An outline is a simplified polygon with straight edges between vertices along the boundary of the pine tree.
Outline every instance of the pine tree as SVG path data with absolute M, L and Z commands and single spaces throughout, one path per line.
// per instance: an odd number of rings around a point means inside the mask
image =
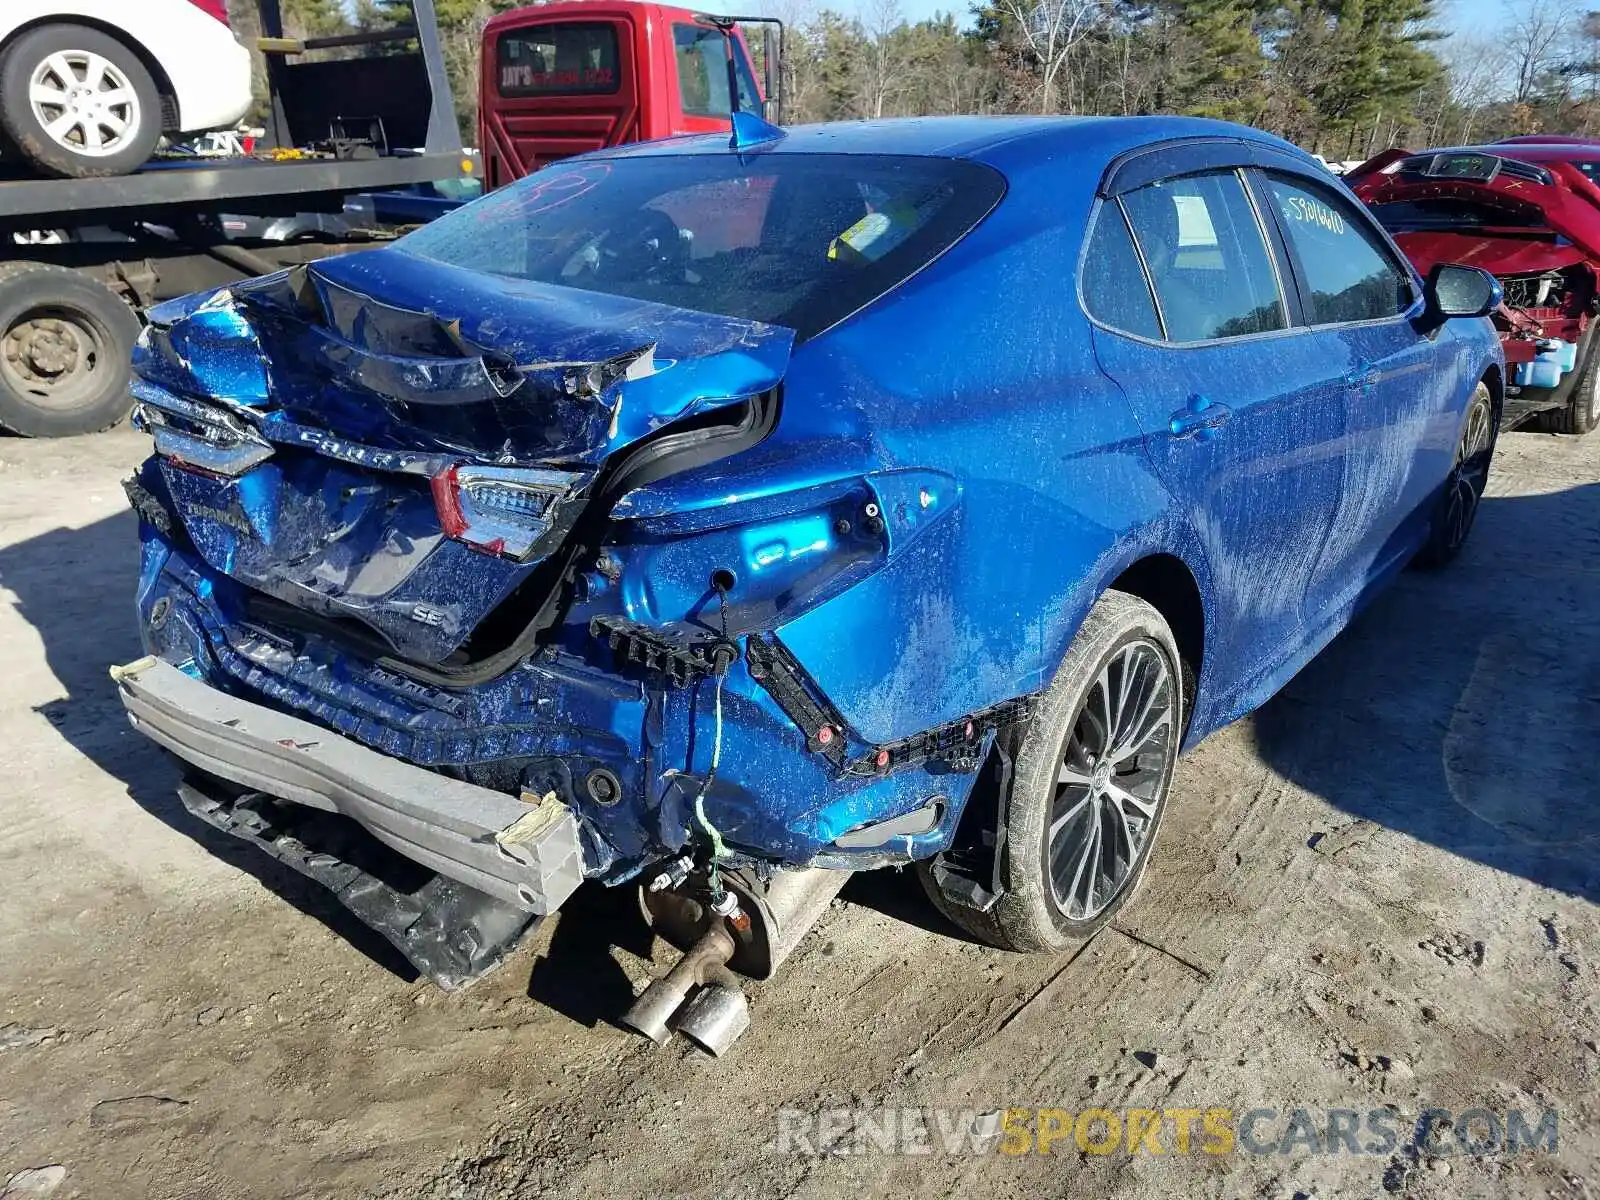
M 1262 105 L 1262 84 L 1268 65 L 1256 25 L 1256 14 L 1247 0 L 1168 0 L 1160 15 L 1170 32 L 1173 72 L 1166 104 L 1181 112 L 1249 123 L 1258 118 Z
M 437 21 L 442 31 L 450 31 L 524 4 L 527 0 L 434 0 Z M 358 0 L 358 5 L 380 24 L 402 24 L 411 22 L 412 10 L 409 0 Z

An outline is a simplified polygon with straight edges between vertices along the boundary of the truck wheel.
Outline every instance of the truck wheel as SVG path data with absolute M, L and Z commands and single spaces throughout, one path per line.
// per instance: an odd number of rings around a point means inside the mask
M 1435 499 L 1429 538 L 1414 559 L 1419 566 L 1434 568 L 1446 565 L 1459 554 L 1473 525 L 1486 484 L 1498 432 L 1491 394 L 1487 385 L 1480 382 L 1474 391 L 1462 427 L 1451 471 Z
M 130 355 L 141 328 L 137 317 L 110 288 L 87 276 L 52 265 L 25 262 L 0 264 L 0 427 L 28 437 L 58 437 L 98 431 L 120 421 L 129 408 Z
M 117 175 L 134 171 L 149 159 L 163 131 L 161 98 L 147 68 L 127 46 L 101 31 L 78 25 L 54 24 L 38 27 L 19 37 L 0 57 L 0 131 L 24 158 L 45 173 L 73 178 Z
M 1584 340 L 1591 342 L 1586 348 L 1566 406 L 1537 414 L 1535 427 L 1543 432 L 1579 435 L 1588 433 L 1600 423 L 1600 342 L 1590 338 Z M 1590 330 L 1596 329 L 1596 323 L 1591 323 Z
M 1095 603 L 1037 709 L 1017 755 L 1009 797 L 1001 803 L 1001 895 L 987 914 L 954 902 L 943 895 L 929 869 L 918 871 L 935 905 L 969 934 L 1007 950 L 1059 952 L 1082 944 L 1110 922 L 1137 887 L 1158 832 L 1184 727 L 1182 679 L 1175 640 L 1161 614 L 1144 600 L 1110 590 Z

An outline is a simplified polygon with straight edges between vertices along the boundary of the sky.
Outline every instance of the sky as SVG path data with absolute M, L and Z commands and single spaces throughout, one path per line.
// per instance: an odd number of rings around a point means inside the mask
M 1491 31 L 1506 21 L 1508 12 L 1519 0 L 1443 0 L 1438 6 L 1440 26 L 1446 30 L 1468 28 L 1477 33 Z M 846 13 L 859 13 L 871 0 L 703 0 L 696 7 L 704 11 L 723 13 L 735 12 L 782 13 L 787 10 L 830 7 Z M 913 22 L 933 16 L 937 12 L 952 12 L 962 26 L 970 23 L 969 12 L 971 0 L 898 0 L 905 20 Z M 342 0 L 347 10 L 353 8 L 354 0 Z M 1523 5 L 1530 0 L 1520 0 Z
M 1437 7 L 1440 14 L 1438 23 L 1444 29 L 1469 28 L 1479 33 L 1494 29 L 1505 21 L 1509 0 L 1446 0 Z M 819 8 L 832 7 L 847 13 L 858 12 L 866 6 L 859 0 L 744 0 L 705 0 L 699 7 L 712 12 L 757 11 L 781 11 L 793 7 L 798 2 Z M 970 0 L 899 0 L 903 17 L 913 22 L 930 17 L 938 11 L 953 12 L 962 26 L 969 23 Z

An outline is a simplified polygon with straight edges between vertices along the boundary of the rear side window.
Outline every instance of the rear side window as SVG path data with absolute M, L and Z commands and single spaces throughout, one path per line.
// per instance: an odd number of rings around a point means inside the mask
M 540 25 L 532 28 L 506 31 L 499 36 L 497 58 L 499 95 L 506 97 L 612 94 L 620 89 L 616 28 L 608 23 L 585 22 Z
M 1161 338 L 1161 330 L 1154 303 L 1122 211 L 1115 201 L 1109 201 L 1100 211 L 1083 261 L 1083 295 L 1086 309 L 1094 319 L 1114 329 L 1156 340 Z
M 727 61 L 727 40 L 719 30 L 701 25 L 677 23 L 673 27 L 681 106 L 684 114 L 726 118 L 730 113 Z M 759 113 L 760 106 L 747 59 L 740 46 L 735 44 L 735 55 L 741 110 Z
M 1269 174 L 1266 181 L 1308 294 L 1304 298 L 1308 324 L 1361 322 L 1392 317 L 1406 310 L 1412 301 L 1410 280 L 1350 206 L 1335 194 L 1302 181 Z
M 1169 341 L 1199 341 L 1283 329 L 1287 323 L 1275 271 L 1255 211 L 1237 174 L 1228 172 L 1197 175 L 1161 181 L 1123 195 L 1122 202 L 1148 268 Z
M 748 158 L 718 153 L 642 155 L 554 164 L 427 225 L 397 242 L 396 249 L 465 269 L 782 325 L 803 338 L 822 331 L 899 284 L 955 244 L 994 207 L 1004 193 L 1004 178 L 988 166 L 964 160 L 924 157 L 773 153 Z

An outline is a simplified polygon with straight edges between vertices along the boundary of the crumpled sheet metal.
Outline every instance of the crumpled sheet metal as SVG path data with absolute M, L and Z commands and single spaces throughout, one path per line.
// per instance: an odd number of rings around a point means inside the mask
M 795 335 L 787 328 L 551 285 L 476 275 L 391 249 L 345 256 L 160 306 L 134 360 L 141 377 L 178 393 L 218 398 L 256 408 L 274 405 L 301 420 L 317 420 L 380 445 L 417 445 L 419 437 L 433 448 L 502 463 L 556 462 L 593 465 L 671 421 L 772 389 L 784 376 Z M 390 299 L 378 302 L 370 293 L 380 288 Z

